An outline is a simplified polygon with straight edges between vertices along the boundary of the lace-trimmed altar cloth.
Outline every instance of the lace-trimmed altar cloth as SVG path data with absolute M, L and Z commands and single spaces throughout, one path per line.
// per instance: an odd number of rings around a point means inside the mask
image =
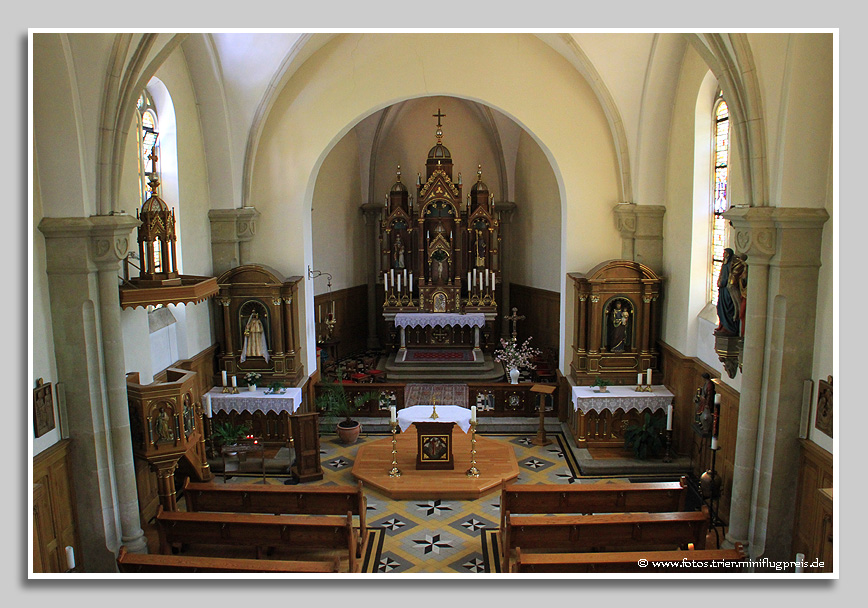
M 246 387 L 238 387 L 238 394 L 222 393 L 222 387 L 216 387 L 207 393 L 211 396 L 212 410 L 228 412 L 234 411 L 239 413 L 244 411 L 251 412 L 257 411 L 278 413 L 286 411 L 290 414 L 294 413 L 300 406 L 302 397 L 300 388 L 285 388 L 286 392 L 282 394 L 265 394 L 265 389 L 259 388 L 255 391 L 251 391 Z
M 621 409 L 626 413 L 632 410 L 640 410 L 649 409 L 653 412 L 661 409 L 665 411 L 668 405 L 672 404 L 674 395 L 662 385 L 654 385 L 651 392 L 636 392 L 634 386 L 610 386 L 606 393 L 599 393 L 589 386 L 576 386 L 572 388 L 574 411 L 585 413 L 592 411 L 599 413 L 605 410 L 612 412 Z
M 438 418 L 434 420 L 430 418 L 435 406 L 429 405 L 420 405 L 403 408 L 397 412 L 397 422 L 402 432 L 406 432 L 410 425 L 416 422 L 452 422 L 458 425 L 465 434 L 470 429 L 471 413 L 470 409 L 452 405 L 441 405 L 437 404 L 436 407 Z
M 395 327 L 429 327 L 439 326 L 443 327 L 456 326 L 481 327 L 485 327 L 485 317 L 484 313 L 469 313 L 465 314 L 453 313 L 408 313 L 400 312 L 395 314 Z

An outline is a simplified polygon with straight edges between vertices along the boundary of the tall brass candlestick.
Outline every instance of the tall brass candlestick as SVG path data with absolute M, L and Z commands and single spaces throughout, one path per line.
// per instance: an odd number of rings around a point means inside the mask
M 466 476 L 471 477 L 479 477 L 480 473 L 476 466 L 475 456 L 476 454 L 476 441 L 475 437 L 477 422 L 472 420 L 470 424 L 471 426 L 471 467 L 466 471 Z
M 397 459 L 396 461 L 397 454 L 396 439 L 397 425 L 397 421 L 390 422 L 392 437 L 392 467 L 389 473 L 389 477 L 400 477 L 402 473 L 397 466 Z
M 436 398 L 432 398 L 432 413 L 430 417 L 430 419 L 435 420 L 439 418 L 439 416 L 436 412 Z

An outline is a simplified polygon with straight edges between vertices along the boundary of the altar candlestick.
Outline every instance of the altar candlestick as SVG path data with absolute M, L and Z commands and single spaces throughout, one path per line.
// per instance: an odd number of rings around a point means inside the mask
M 394 424 L 396 421 L 396 407 L 394 406 L 390 406 L 390 422 Z
M 643 383 L 643 374 L 639 373 L 637 376 L 637 384 L 641 386 Z
M 207 418 L 212 418 L 212 409 L 211 396 L 207 392 L 204 396 L 205 400 L 205 414 Z
M 715 451 L 718 450 L 718 442 L 717 437 L 713 436 L 711 440 L 711 445 L 710 449 Z
M 667 409 L 667 430 L 670 431 L 672 430 L 672 420 L 673 406 L 670 404 Z
M 75 565 L 74 548 L 71 546 L 66 546 L 65 549 L 68 570 L 70 571 L 74 569 L 76 564 Z
M 232 387 L 237 387 L 237 377 L 235 376 L 233 376 L 231 380 L 231 383 Z
M 476 422 L 477 418 L 477 409 L 475 405 L 474 405 L 470 407 L 471 411 L 471 420 L 472 422 Z
M 649 385 L 649 387 L 652 383 L 652 370 L 653 369 L 649 368 L 647 370 L 647 385 Z
M 332 300 L 331 302 L 331 306 L 330 319 L 334 318 L 335 310 L 335 300 Z
M 224 369 L 222 372 L 222 386 L 225 387 L 227 386 L 227 373 Z

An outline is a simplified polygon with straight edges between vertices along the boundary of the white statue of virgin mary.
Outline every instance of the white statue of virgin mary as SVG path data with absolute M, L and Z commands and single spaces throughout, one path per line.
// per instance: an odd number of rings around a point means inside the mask
M 247 322 L 244 332 L 244 338 L 240 361 L 243 362 L 249 357 L 256 356 L 263 356 L 267 364 L 269 361 L 269 355 L 264 332 L 264 329 L 256 311 L 253 311 Z

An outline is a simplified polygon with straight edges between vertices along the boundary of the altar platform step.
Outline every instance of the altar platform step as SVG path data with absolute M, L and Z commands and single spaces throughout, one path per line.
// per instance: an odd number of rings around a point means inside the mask
M 501 363 L 495 362 L 490 354 L 485 353 L 482 361 L 445 363 L 441 361 L 395 362 L 396 353 L 392 353 L 379 359 L 377 368 L 385 372 L 387 381 L 392 382 L 482 382 L 494 382 L 504 380 L 505 371 Z
M 532 435 L 536 433 L 539 427 L 539 421 L 538 417 L 529 418 L 525 417 L 491 417 L 479 416 L 477 429 L 480 434 L 490 433 L 519 434 L 525 433 Z M 390 434 L 389 418 L 385 417 L 353 417 L 362 424 L 362 434 Z M 564 432 L 564 426 L 553 416 L 545 418 L 545 432 Z M 334 428 L 322 428 L 322 432 L 333 433 Z

